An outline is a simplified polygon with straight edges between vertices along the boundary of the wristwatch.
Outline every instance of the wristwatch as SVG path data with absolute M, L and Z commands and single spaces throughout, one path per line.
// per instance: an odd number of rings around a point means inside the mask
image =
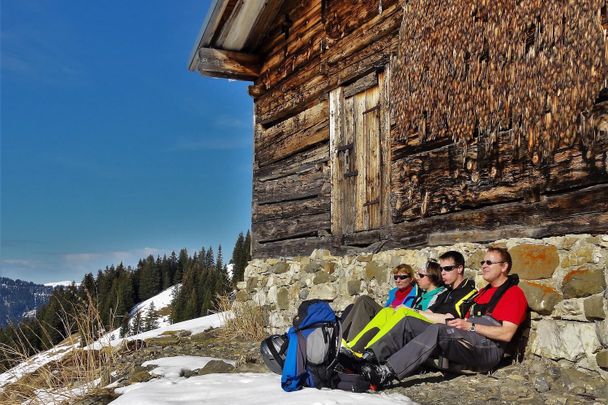
M 476 323 L 472 323 L 470 328 L 469 329 L 470 332 L 474 332 L 476 331 L 475 324 Z

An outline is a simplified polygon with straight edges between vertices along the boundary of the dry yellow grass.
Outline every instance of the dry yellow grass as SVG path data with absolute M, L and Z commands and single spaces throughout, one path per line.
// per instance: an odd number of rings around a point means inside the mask
M 224 320 L 226 324 L 220 330 L 221 334 L 239 337 L 248 340 L 260 340 L 267 336 L 267 332 L 264 327 L 267 314 L 263 308 L 252 304 L 236 303 L 232 303 L 226 295 L 218 298 L 218 311 L 224 312 L 229 311 L 233 312 L 233 317 L 226 316 Z
M 80 304 L 75 316 L 71 317 L 67 315 L 68 311 L 63 310 L 64 330 L 78 330 L 77 334 L 65 338 L 62 344 L 72 349 L 59 360 L 52 361 L 25 375 L 15 382 L 3 388 L 0 394 L 0 404 L 29 403 L 27 404 L 72 403 L 76 398 L 89 395 L 110 382 L 110 375 L 116 364 L 116 352 L 108 343 L 99 350 L 90 350 L 85 348 L 97 340 L 99 336 L 95 331 L 103 330 L 101 319 L 94 301 L 89 297 L 87 302 Z M 21 340 L 20 348 L 0 347 L 2 351 L 23 362 L 29 361 L 26 354 L 28 345 L 27 341 Z

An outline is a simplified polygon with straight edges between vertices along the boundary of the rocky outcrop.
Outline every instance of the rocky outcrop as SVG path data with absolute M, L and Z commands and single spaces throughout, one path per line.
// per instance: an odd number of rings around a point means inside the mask
M 606 316 L 608 309 L 606 286 L 608 279 L 608 235 L 568 235 L 541 239 L 508 239 L 496 241 L 492 244 L 506 247 L 513 256 L 513 272 L 519 275 L 532 312 L 532 330 L 528 347 L 529 354 L 559 361 L 567 361 L 577 366 L 596 371 L 608 378 L 607 364 L 608 336 Z M 390 269 L 403 262 L 417 268 L 423 266 L 429 258 L 436 258 L 447 250 L 458 250 L 465 256 L 468 276 L 476 279 L 479 288 L 485 284 L 479 274 L 480 266 L 487 244 L 463 243 L 451 246 L 428 247 L 417 249 L 395 249 L 374 254 L 364 253 L 354 256 L 333 256 L 328 250 L 316 250 L 308 257 L 275 258 L 251 261 L 245 271 L 245 282 L 238 284 L 237 305 L 254 302 L 268 310 L 268 327 L 274 331 L 283 331 L 289 326 L 298 306 L 303 300 L 315 298 L 329 300 L 334 310 L 341 311 L 357 297 L 366 293 L 379 302 L 383 302 L 392 284 Z

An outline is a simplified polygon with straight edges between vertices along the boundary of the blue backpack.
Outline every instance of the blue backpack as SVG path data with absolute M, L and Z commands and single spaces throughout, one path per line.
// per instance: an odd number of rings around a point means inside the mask
M 293 321 L 293 325 L 287 332 L 288 345 L 282 370 L 281 387 L 288 392 L 298 390 L 305 386 L 318 388 L 327 387 L 335 387 L 338 376 L 334 368 L 336 364 L 341 342 L 340 322 L 336 317 L 334 312 L 327 302 L 320 300 L 310 300 L 302 302 L 298 309 L 298 313 Z

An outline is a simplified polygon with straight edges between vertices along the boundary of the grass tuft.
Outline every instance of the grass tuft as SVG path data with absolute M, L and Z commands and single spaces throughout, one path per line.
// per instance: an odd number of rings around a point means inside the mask
M 267 336 L 267 332 L 264 327 L 267 316 L 266 312 L 262 307 L 249 303 L 231 302 L 228 296 L 218 297 L 217 311 L 225 312 L 233 314 L 233 316 L 225 316 L 224 323 L 224 327 L 220 328 L 220 333 L 226 337 L 236 337 L 248 340 L 257 341 L 261 340 Z
M 64 337 L 63 341 L 52 350 L 47 352 L 45 356 L 58 355 L 55 359 L 24 375 L 16 381 L 0 390 L 0 403 L 15 404 L 19 403 L 38 404 L 50 404 L 71 403 L 80 398 L 101 392 L 101 387 L 110 383 L 111 374 L 117 363 L 117 350 L 111 347 L 110 342 L 106 342 L 100 350 L 93 350 L 86 347 L 97 341 L 100 336 L 99 331 L 105 330 L 96 304 L 90 296 L 85 301 L 72 304 L 78 306 L 77 311 L 68 311 L 64 308 L 61 309 L 61 317 L 64 331 L 77 331 L 77 333 Z M 4 345 L 0 346 L 0 352 L 16 362 L 35 365 L 34 357 L 28 358 L 30 344 L 25 337 L 25 331 L 19 331 L 19 344 L 14 347 Z M 50 333 L 47 328 L 41 328 L 46 334 Z M 66 333 L 55 330 L 53 332 Z

